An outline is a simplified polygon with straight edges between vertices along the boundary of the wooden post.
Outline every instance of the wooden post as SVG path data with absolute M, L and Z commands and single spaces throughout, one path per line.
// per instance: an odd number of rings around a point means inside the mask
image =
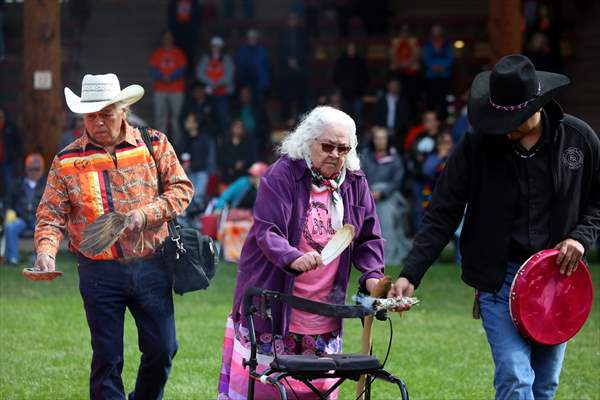
M 522 24 L 522 7 L 521 0 L 490 0 L 490 10 L 488 26 L 493 55 L 491 60 L 493 64 L 506 54 L 522 53 L 523 40 L 521 28 Z
M 58 0 L 28 0 L 23 3 L 24 55 L 24 128 L 23 132 L 25 152 L 37 151 L 41 153 L 46 160 L 48 167 L 56 151 L 61 136 L 63 113 L 61 67 L 60 20 L 60 5 Z

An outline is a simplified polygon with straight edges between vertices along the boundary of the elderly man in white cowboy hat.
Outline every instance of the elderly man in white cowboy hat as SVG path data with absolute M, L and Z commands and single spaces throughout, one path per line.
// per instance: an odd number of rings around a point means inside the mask
M 37 212 L 38 223 L 35 231 L 36 267 L 48 271 L 55 270 L 55 257 L 64 231 L 68 232 L 70 250 L 77 255 L 81 294 L 90 330 L 93 352 L 90 380 L 90 398 L 95 399 L 124 399 L 125 394 L 121 376 L 123 365 L 123 327 L 125 311 L 128 307 L 136 322 L 142 356 L 135 386 L 128 399 L 161 399 L 177 345 L 170 278 L 157 250 L 167 235 L 166 222 L 184 210 L 192 198 L 193 188 L 179 163 L 172 146 L 163 133 L 151 129 L 147 131 L 153 147 L 154 158 L 150 153 L 139 130 L 129 125 L 126 118 L 129 106 L 141 98 L 145 92 L 140 85 L 132 85 L 121 90 L 116 74 L 84 75 L 80 97 L 65 87 L 66 102 L 71 111 L 84 115 L 84 134 L 58 153 L 52 163 L 45 191 Z M 86 254 L 80 248 L 84 227 L 102 215 L 114 211 L 127 214 L 129 222 L 124 234 L 109 248 L 97 254 Z M 162 194 L 158 194 L 157 179 L 161 179 L 164 189 Z
M 468 116 L 473 129 L 466 134 L 448 160 L 444 171 L 437 182 L 431 203 L 400 276 L 390 294 L 410 296 L 455 231 L 466 211 L 461 237 L 463 281 L 476 289 L 479 309 L 495 363 L 494 385 L 497 399 L 551 399 L 557 389 L 566 343 L 550 346 L 540 345 L 526 339 L 513 324 L 508 307 L 508 295 L 513 278 L 520 265 L 536 252 L 550 248 L 560 249 L 557 262 L 560 273 L 570 276 L 586 251 L 595 243 L 600 231 L 600 141 L 594 131 L 580 119 L 564 113 L 553 97 L 570 82 L 564 75 L 536 70 L 529 59 L 521 55 L 508 55 L 499 60 L 492 70 L 478 74 L 472 84 L 468 106 Z

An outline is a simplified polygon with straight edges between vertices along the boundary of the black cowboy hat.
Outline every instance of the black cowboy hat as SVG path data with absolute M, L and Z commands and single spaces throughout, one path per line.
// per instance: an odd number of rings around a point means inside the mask
M 548 102 L 564 87 L 570 83 L 569 78 L 565 75 L 535 70 L 533 63 L 525 56 L 518 54 L 504 56 L 494 67 L 493 70 L 479 73 L 475 78 L 472 84 L 468 104 L 468 119 L 476 133 L 493 134 L 506 134 L 514 131 Z

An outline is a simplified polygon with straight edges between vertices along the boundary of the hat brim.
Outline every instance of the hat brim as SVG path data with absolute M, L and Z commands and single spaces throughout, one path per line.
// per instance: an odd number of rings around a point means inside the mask
M 116 97 L 108 100 L 89 102 L 81 101 L 81 98 L 73 93 L 71 89 L 65 87 L 64 92 L 67 105 L 72 112 L 79 114 L 84 114 L 97 112 L 112 104 L 119 103 L 130 105 L 140 100 L 144 94 L 144 90 L 142 86 L 136 84 L 125 87 Z
M 475 78 L 472 84 L 468 104 L 467 113 L 468 119 L 475 133 L 492 134 L 506 134 L 514 131 L 522 124 L 553 98 L 559 91 L 570 83 L 569 78 L 565 75 L 541 71 L 536 71 L 537 76 L 540 83 L 541 94 L 522 109 L 510 111 L 500 110 L 493 107 L 490 102 L 489 82 L 491 71 L 486 71 L 478 74 Z

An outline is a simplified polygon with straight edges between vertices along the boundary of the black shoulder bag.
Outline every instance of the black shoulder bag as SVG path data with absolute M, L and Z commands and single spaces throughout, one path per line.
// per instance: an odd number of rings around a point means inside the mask
M 174 292 L 180 295 L 189 292 L 207 288 L 215 273 L 215 269 L 218 262 L 218 254 L 211 237 L 203 235 L 195 228 L 180 228 L 172 219 L 167 223 L 169 235 L 163 243 L 161 250 L 162 256 L 169 269 Z M 160 174 L 154 154 L 150 136 L 145 127 L 140 127 L 142 137 L 157 167 L 159 195 L 163 193 L 163 187 Z

